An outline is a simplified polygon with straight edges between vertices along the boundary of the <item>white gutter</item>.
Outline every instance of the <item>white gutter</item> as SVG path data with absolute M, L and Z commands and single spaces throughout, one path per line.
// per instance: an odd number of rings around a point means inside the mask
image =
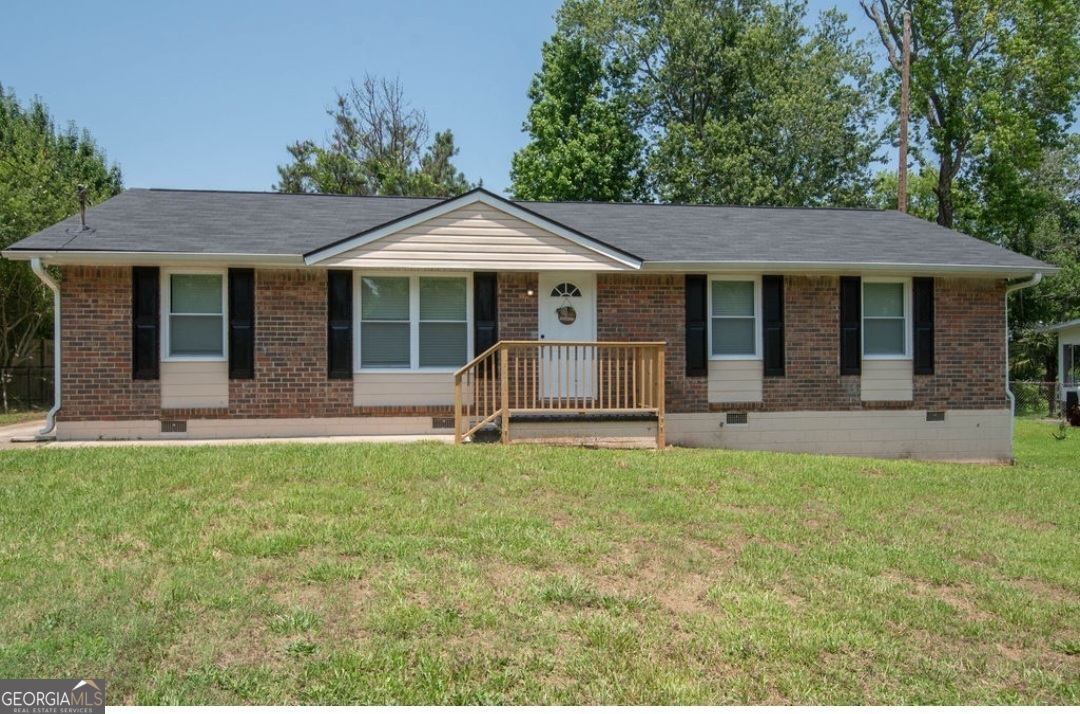
M 1017 278 L 1031 275 L 1035 267 L 1007 267 L 987 265 L 956 265 L 894 262 L 839 262 L 815 261 L 809 262 L 787 261 L 644 261 L 642 272 L 687 272 L 724 273 L 769 272 L 806 275 L 879 274 L 906 275 L 963 276 Z M 1058 267 L 1046 265 L 1037 267 L 1044 274 L 1054 274 L 1060 271 Z
M 1015 396 L 1010 387 L 1009 342 L 1008 303 L 1008 296 L 1013 292 L 1040 284 L 1044 276 L 1040 271 L 1025 281 L 1007 286 L 1006 290 L 1005 311 L 1005 345 L 1006 391 L 1010 405 L 1010 454 L 1014 443 L 1015 420 Z
M 46 286 L 53 292 L 54 302 L 54 324 L 53 335 L 54 353 L 53 357 L 54 365 L 54 405 L 47 415 L 45 427 L 39 431 L 40 436 L 45 436 L 55 429 L 55 417 L 61 406 L 61 342 L 60 287 L 55 281 L 44 269 L 40 258 L 31 258 L 31 269 Z

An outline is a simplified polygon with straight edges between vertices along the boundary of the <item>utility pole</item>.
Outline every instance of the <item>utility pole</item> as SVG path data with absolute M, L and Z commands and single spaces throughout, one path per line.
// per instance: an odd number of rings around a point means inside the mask
M 910 71 L 911 49 L 911 17 L 910 12 L 905 12 L 903 19 L 903 35 L 901 85 L 900 116 L 899 160 L 898 173 L 898 210 L 903 213 L 907 213 L 907 167 Z

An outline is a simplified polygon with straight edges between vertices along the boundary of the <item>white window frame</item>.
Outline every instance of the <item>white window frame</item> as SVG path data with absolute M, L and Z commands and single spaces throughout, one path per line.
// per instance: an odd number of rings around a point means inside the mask
M 390 374 L 413 373 L 452 374 L 465 364 L 455 367 L 419 367 L 420 343 L 420 277 L 432 277 L 465 278 L 466 302 L 466 364 L 471 360 L 474 350 L 473 275 L 467 272 L 434 272 L 414 273 L 367 271 L 356 270 L 354 274 L 353 307 L 354 357 L 354 373 L 375 374 L 383 373 Z M 362 282 L 363 277 L 392 278 L 390 277 L 409 278 L 410 365 L 406 367 L 362 367 L 361 349 L 362 317 Z M 458 322 L 428 320 L 424 322 Z
M 724 361 L 757 360 L 762 359 L 762 282 L 761 275 L 708 275 L 707 280 L 707 301 L 708 313 L 706 338 L 708 342 L 709 356 L 710 361 Z M 712 338 L 714 317 L 712 312 L 713 306 L 712 292 L 714 282 L 752 282 L 754 287 L 754 332 L 755 348 L 753 354 L 749 353 L 737 355 L 718 355 L 713 353 L 713 342 Z
M 913 339 L 912 316 L 912 278 L 867 278 L 863 277 L 860 282 L 860 348 L 862 360 L 912 360 Z M 867 317 L 865 310 L 865 286 L 869 283 L 883 283 L 902 284 L 903 288 L 904 330 L 904 353 L 867 355 L 865 350 L 866 320 L 871 319 L 897 319 L 895 318 L 883 318 Z
M 227 269 L 190 268 L 170 268 L 161 271 L 161 347 L 161 362 L 222 362 L 228 360 L 228 292 Z M 221 312 L 222 324 L 222 353 L 218 355 L 171 355 L 171 279 L 173 275 L 207 275 L 209 274 L 221 276 L 222 286 L 221 296 L 222 300 Z

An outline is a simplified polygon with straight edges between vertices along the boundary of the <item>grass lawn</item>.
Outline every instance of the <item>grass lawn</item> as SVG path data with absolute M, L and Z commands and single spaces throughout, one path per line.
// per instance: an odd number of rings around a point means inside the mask
M 42 411 L 22 411 L 20 412 L 0 412 L 0 426 L 4 426 L 46 418 L 46 412 Z
M 233 447 L 38 449 L 0 452 L 0 677 L 103 677 L 111 704 L 579 703 L 1061 703 L 1080 704 L 1080 430 L 1056 442 L 1052 423 L 1019 422 L 1016 468 L 695 450 L 605 451 L 532 446 L 360 445 L 270 445 Z

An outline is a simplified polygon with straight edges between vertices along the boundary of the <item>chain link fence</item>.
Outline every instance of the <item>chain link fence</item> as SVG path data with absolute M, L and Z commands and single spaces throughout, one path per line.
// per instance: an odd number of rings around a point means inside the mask
M 0 369 L 0 410 L 5 412 L 14 411 L 34 411 L 50 409 L 53 404 L 54 390 L 53 386 L 54 372 L 52 367 L 16 367 Z
M 1060 399 L 1060 385 L 1055 382 L 1025 381 L 1012 381 L 1009 386 L 1015 397 L 1015 413 L 1017 417 L 1058 419 L 1062 418 L 1064 406 Z

